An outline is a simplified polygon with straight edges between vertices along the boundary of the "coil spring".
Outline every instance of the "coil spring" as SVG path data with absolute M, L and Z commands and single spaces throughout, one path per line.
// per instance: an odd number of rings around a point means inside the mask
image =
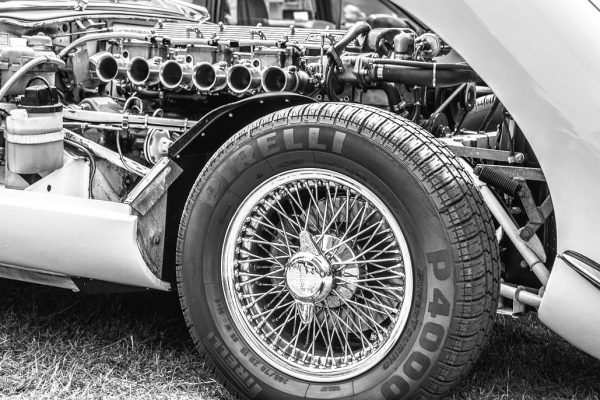
M 479 179 L 483 182 L 513 197 L 517 196 L 523 185 L 517 181 L 506 176 L 496 170 L 492 167 L 484 167 L 477 171 L 479 175 Z

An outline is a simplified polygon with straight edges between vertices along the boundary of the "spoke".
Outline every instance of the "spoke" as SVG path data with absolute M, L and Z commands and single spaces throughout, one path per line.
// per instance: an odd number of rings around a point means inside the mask
M 274 225 L 270 223 L 265 222 L 255 217 L 251 217 L 251 221 L 257 223 L 266 227 L 274 230 L 282 234 L 285 234 L 283 233 L 285 232 L 278 228 Z M 287 234 L 296 239 L 298 239 L 298 236 L 291 233 L 291 232 Z
M 365 253 L 375 253 L 372 257 L 376 257 L 380 256 L 384 253 L 386 252 L 390 252 L 389 249 L 394 246 L 395 246 L 395 242 L 390 242 L 387 246 L 380 250 L 370 251 L 372 250 L 370 250 Z M 385 233 L 385 230 L 384 232 L 381 233 Z
M 264 247 L 265 246 L 274 246 L 272 250 L 276 250 L 285 255 L 288 257 L 291 256 L 291 250 L 286 251 L 279 248 L 277 243 L 267 242 L 262 241 L 253 239 L 246 239 L 249 243 L 253 243 L 258 245 L 259 249 L 260 248 L 268 254 L 273 254 L 269 250 Z M 286 248 L 284 245 L 284 249 Z
M 318 230 L 318 228 L 315 223 L 315 222 L 310 219 L 310 217 L 307 212 L 304 208 L 301 203 L 301 199 L 298 190 L 295 191 L 298 197 L 299 203 L 296 199 L 292 194 L 290 190 L 286 188 L 287 193 L 290 195 L 289 200 L 294 202 L 298 207 L 305 219 L 305 225 L 304 230 L 308 230 L 308 222 L 310 221 L 315 229 Z M 310 204 L 309 202 L 309 206 L 310 208 Z
M 346 244 L 359 236 L 365 232 L 363 231 L 364 232 L 359 232 L 352 236 L 343 240 L 342 240 L 334 246 L 324 252 L 324 254 L 327 254 Z M 365 231 L 371 229 L 375 226 L 381 223 L 381 221 L 379 221 L 379 222 L 369 226 Z M 348 261 L 347 259 L 346 262 Z
M 390 277 L 380 277 L 370 278 L 358 279 L 355 281 L 353 282 L 359 283 L 370 282 L 374 281 L 391 280 L 399 279 L 399 277 L 397 276 L 392 276 Z M 384 272 L 386 271 L 382 271 L 380 272 Z
M 281 315 L 287 315 L 285 321 L 276 327 L 270 332 L 265 335 L 269 337 L 274 333 L 276 333 L 276 337 L 275 337 L 274 341 L 277 340 L 281 339 L 281 334 L 283 330 L 289 321 L 293 314 L 294 316 L 296 312 L 296 304 L 295 302 L 290 306 L 289 306 L 287 310 L 282 313 Z M 277 333 L 275 330 L 278 329 Z
M 381 301 L 374 301 L 362 295 L 357 294 L 356 296 L 368 302 L 372 305 L 376 307 L 382 307 L 386 315 L 391 318 L 393 316 L 386 311 L 389 311 L 395 314 L 398 310 L 394 308 L 381 303 Z M 377 312 L 381 313 L 381 310 Z
M 277 243 L 272 243 L 274 242 L 268 240 L 254 231 L 252 235 L 269 244 L 280 246 L 285 246 L 289 248 L 290 247 L 289 242 L 287 243 L 285 243 L 275 236 L 274 238 L 279 242 Z M 286 241 L 287 242 L 288 240 L 288 235 L 293 236 L 291 233 L 287 233 L 285 230 L 283 223 L 282 224 L 283 229 L 280 234 L 281 234 L 285 237 Z M 292 245 L 291 247 L 298 247 L 293 245 Z M 271 234 L 273 234 L 272 231 Z
M 253 258 L 241 259 L 240 262 L 243 263 L 249 263 L 270 262 L 276 265 L 282 266 L 282 265 L 279 261 L 279 259 L 286 259 L 290 258 L 286 255 L 287 256 L 279 256 L 261 257 L 249 252 L 247 252 L 248 254 L 260 258 Z
M 302 226 L 296 223 L 297 222 L 293 220 L 284 212 L 275 207 L 271 207 L 271 210 L 275 211 L 278 214 L 282 217 L 286 219 L 291 225 L 297 227 L 296 232 L 298 233 L 303 230 Z
M 349 304 L 349 300 L 345 299 L 338 293 L 334 289 L 332 292 L 338 296 L 343 303 L 345 303 L 348 308 L 348 310 L 352 311 L 358 318 L 364 321 L 366 325 L 370 327 L 375 329 L 380 328 L 383 332 L 387 331 L 382 326 L 373 319 L 371 318 L 359 308 L 359 309 L 352 308 Z M 358 312 L 361 312 L 366 318 L 371 320 L 372 324 L 367 323 L 363 318 Z
M 361 344 L 363 348 L 368 348 L 370 343 L 368 338 L 363 334 L 363 330 L 361 326 L 357 326 L 355 321 L 351 318 L 350 317 L 350 313 L 346 312 L 349 323 L 350 321 L 354 326 L 354 327 L 358 329 L 358 331 L 356 331 L 349 326 L 341 317 L 336 314 L 335 315 L 341 323 L 348 327 L 348 328 L 352 330 L 353 334 L 358 337 L 361 341 Z
M 280 291 L 275 292 L 275 289 L 277 289 L 277 286 L 274 286 L 266 292 L 265 292 L 261 294 L 249 295 L 245 295 L 245 297 L 248 296 L 248 297 L 252 296 L 259 295 L 259 297 L 255 299 L 254 299 L 249 303 L 245 306 L 248 308 L 252 307 L 260 301 L 269 295 L 273 295 L 284 291 L 284 289 L 278 290 Z
M 321 237 L 325 235 L 327 219 L 328 207 L 329 209 L 327 202 L 327 196 L 325 199 L 325 205 L 324 209 L 322 222 L 321 227 L 321 232 L 319 236 Z M 329 196 L 329 188 L 327 187 L 326 191 Z
M 333 328 L 334 332 L 337 336 L 340 343 L 344 349 L 344 353 L 347 354 L 346 351 L 347 347 L 352 353 L 352 349 L 350 347 L 348 342 L 343 335 L 340 335 L 337 328 L 337 323 L 332 321 Z M 337 320 L 341 320 L 341 318 L 335 311 L 331 311 L 327 303 L 325 303 L 329 315 L 335 315 L 337 318 Z M 335 360 L 333 360 L 334 365 L 335 364 Z
M 375 312 L 379 314 L 386 314 L 385 312 L 372 307 L 366 304 L 362 304 L 358 302 L 356 302 L 350 299 L 346 299 L 347 302 L 352 305 L 359 307 L 359 310 L 362 310 L 362 308 Z M 375 322 L 374 319 L 373 322 Z
M 269 309 L 260 313 L 252 315 L 252 319 L 255 320 L 262 317 L 262 316 L 266 315 L 263 319 L 262 323 L 266 322 L 273 312 L 281 308 L 283 308 L 295 302 L 295 300 L 291 300 L 290 302 L 284 304 L 280 304 L 288 297 L 289 293 L 285 295 L 287 296 L 282 297 L 278 304 L 276 306 L 269 310 Z
M 372 272 L 366 272 L 370 275 L 374 275 L 383 273 L 388 272 L 392 274 L 395 274 L 401 277 L 405 276 L 404 272 L 396 271 L 394 270 L 397 269 L 404 268 L 404 263 L 402 262 L 389 266 L 385 266 L 371 261 L 367 263 L 361 262 L 359 264 L 366 264 L 370 267 L 374 267 L 378 269 L 378 271 Z M 394 260 L 398 262 L 399 257 Z
M 368 240 L 364 243 L 362 243 L 362 248 L 366 248 L 372 241 L 377 235 L 386 233 L 386 231 L 390 231 L 388 230 L 390 229 L 379 232 L 380 227 L 383 225 L 384 221 L 383 219 L 380 219 L 377 228 L 373 231 Z M 371 249 L 370 247 L 369 250 Z
M 284 236 L 287 248 L 290 255 L 291 257 L 292 253 L 291 247 L 289 242 L 287 233 L 285 229 L 285 224 L 283 224 L 283 221 L 279 221 L 281 222 L 281 226 L 284 233 Z M 293 246 L 296 247 L 297 249 L 297 246 Z
M 384 297 L 394 301 L 402 301 L 402 299 L 400 298 L 396 298 L 388 296 L 382 293 L 378 292 L 374 290 L 370 287 L 356 283 L 353 281 L 343 279 L 345 278 L 337 277 L 337 279 L 341 280 L 345 283 L 347 284 L 356 286 L 356 287 L 375 294 L 378 294 Z
M 300 324 L 300 328 L 295 335 L 285 346 L 282 350 L 285 352 L 292 344 L 292 340 L 293 341 L 292 354 L 296 348 L 297 350 L 297 343 L 301 334 L 305 328 L 306 328 L 310 325 L 307 324 Z M 297 311 L 296 313 L 297 316 Z M 297 306 L 296 309 L 297 310 Z
M 368 250 L 371 250 L 380 244 L 384 242 L 389 239 L 389 237 L 385 237 L 380 241 L 369 248 L 369 249 L 365 250 L 349 259 L 344 261 L 344 263 L 350 263 L 365 255 Z M 390 261 L 396 260 L 393 258 L 389 258 L 391 259 L 386 259 L 372 260 L 382 262 L 387 260 Z M 363 263 L 369 263 L 369 260 L 364 260 Z M 333 263 L 331 264 L 335 264 L 337 263 Z
M 343 209 L 343 204 L 333 216 L 329 224 L 323 229 L 321 234 L 317 240 L 315 241 L 318 243 L 320 242 L 333 223 L 334 223 L 339 215 Z
M 311 203 L 309 203 L 309 207 L 307 213 L 310 217 L 310 204 L 314 203 L 314 208 L 319 216 L 320 220 L 323 220 L 323 217 L 320 211 L 317 198 L 313 197 L 313 195 L 309 184 L 306 189 L 307 189 L 307 192 L 310 197 Z M 315 186 L 315 191 L 317 197 L 318 195 L 318 189 L 317 185 L 313 185 Z M 319 221 L 316 221 L 317 226 L 319 225 Z

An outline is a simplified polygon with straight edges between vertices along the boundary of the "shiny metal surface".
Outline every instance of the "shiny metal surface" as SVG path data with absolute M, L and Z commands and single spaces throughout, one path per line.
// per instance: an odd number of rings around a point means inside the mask
M 401 335 L 410 311 L 413 289 L 413 271 L 406 241 L 400 227 L 387 207 L 372 191 L 357 181 L 339 173 L 321 169 L 297 169 L 280 174 L 259 185 L 242 203 L 229 226 L 223 248 L 221 271 L 226 303 L 236 325 L 264 360 L 278 370 L 301 379 L 317 382 L 327 382 L 349 379 L 370 369 L 384 358 Z

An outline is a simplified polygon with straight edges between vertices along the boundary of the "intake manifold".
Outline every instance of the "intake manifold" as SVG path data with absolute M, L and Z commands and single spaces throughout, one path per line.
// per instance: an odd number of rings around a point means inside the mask
M 202 92 L 216 92 L 224 89 L 227 85 L 226 63 L 221 63 L 211 64 L 207 62 L 201 62 L 194 66 L 192 74 L 192 80 L 195 87 Z
M 227 78 L 227 85 L 231 91 L 237 94 L 245 94 L 260 89 L 262 80 L 261 77 L 261 73 L 255 62 L 254 65 L 248 63 L 233 65 L 228 71 Z

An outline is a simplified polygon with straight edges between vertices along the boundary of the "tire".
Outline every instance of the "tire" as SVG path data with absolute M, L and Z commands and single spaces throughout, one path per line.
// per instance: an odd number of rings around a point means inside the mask
M 494 321 L 499 287 L 499 261 L 491 217 L 479 194 L 452 154 L 420 127 L 393 114 L 368 106 L 328 103 L 288 108 L 260 119 L 236 134 L 213 156 L 192 187 L 181 221 L 177 250 L 177 280 L 182 308 L 194 342 L 232 393 L 245 399 L 372 399 L 437 398 L 449 390 L 466 373 L 480 353 Z

